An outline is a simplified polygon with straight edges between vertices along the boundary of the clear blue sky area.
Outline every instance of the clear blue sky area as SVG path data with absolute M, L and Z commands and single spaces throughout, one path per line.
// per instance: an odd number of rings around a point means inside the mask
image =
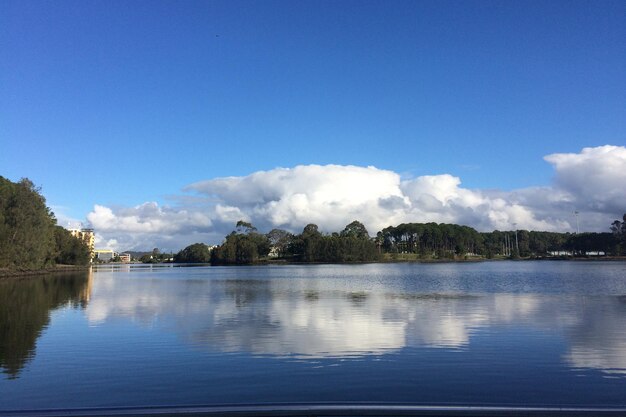
M 582 147 L 626 143 L 626 1 L 617 1 L 205 1 L 4 1 L 0 2 L 0 175 L 16 180 L 25 176 L 42 186 L 50 204 L 68 207 L 66 214 L 81 218 L 97 203 L 130 205 L 163 198 L 194 181 L 301 164 L 340 164 L 371 165 L 409 175 L 450 173 L 461 177 L 465 187 L 507 189 L 549 183 L 553 170 L 541 157 L 554 152 L 579 152 Z

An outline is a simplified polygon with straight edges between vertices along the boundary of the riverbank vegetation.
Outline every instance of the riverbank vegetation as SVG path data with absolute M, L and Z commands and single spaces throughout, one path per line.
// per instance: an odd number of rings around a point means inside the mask
M 267 262 L 342 263 L 353 262 L 465 260 L 495 259 L 595 257 L 622 256 L 626 247 L 626 213 L 622 221 L 616 220 L 610 225 L 610 233 L 562 233 L 519 230 L 479 232 L 471 227 L 453 224 L 421 223 L 404 223 L 397 226 L 390 226 L 377 233 L 375 237 L 370 236 L 364 225 L 358 221 L 353 221 L 341 231 L 327 234 L 320 232 L 316 224 L 308 224 L 299 235 L 278 228 L 262 235 L 250 222 L 238 221 L 235 230 L 226 237 L 224 242 L 211 251 L 204 244 L 194 244 L 179 252 L 175 258 L 178 262 L 209 262 L 219 265 Z
M 46 205 L 44 197 L 29 179 L 22 179 L 15 183 L 0 176 L 0 275 L 4 272 L 9 275 L 13 274 L 17 271 L 24 271 L 41 270 L 53 267 L 58 264 L 73 265 L 85 265 L 89 263 L 90 257 L 89 248 L 80 240 L 71 235 L 69 231 L 57 225 L 54 215 Z
M 331 262 L 335 263 L 376 261 L 380 259 L 380 254 L 375 241 L 371 239 L 363 224 L 357 221 L 350 223 L 341 233 L 324 234 L 320 232 L 317 225 L 311 224 L 306 225 L 301 234 L 295 235 L 283 230 L 277 229 L 270 231 L 267 235 L 261 234 L 249 223 L 241 221 L 237 223 L 237 229 L 227 236 L 225 242 L 211 252 L 211 263 L 216 264 L 245 264 L 254 263 L 263 258 L 278 259 L 294 262 Z

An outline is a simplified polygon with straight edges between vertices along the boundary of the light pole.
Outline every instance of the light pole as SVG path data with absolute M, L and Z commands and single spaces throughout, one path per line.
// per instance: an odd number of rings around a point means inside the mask
M 574 213 L 573 213 L 576 219 L 576 233 L 579 234 L 579 213 L 578 211 L 574 211 Z
M 515 232 L 516 248 L 517 256 L 519 256 L 519 249 L 517 233 L 517 226 L 516 228 L 517 223 L 513 223 L 513 224 L 515 228 Z

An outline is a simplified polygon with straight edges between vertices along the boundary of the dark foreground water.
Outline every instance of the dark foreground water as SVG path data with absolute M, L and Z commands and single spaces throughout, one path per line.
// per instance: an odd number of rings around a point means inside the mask
M 417 264 L 225 267 L 125 267 L 94 270 L 89 273 L 0 282 L 0 410 L 78 407 L 297 402 L 393 402 L 419 404 L 626 406 L 626 262 L 487 262 L 467 264 Z

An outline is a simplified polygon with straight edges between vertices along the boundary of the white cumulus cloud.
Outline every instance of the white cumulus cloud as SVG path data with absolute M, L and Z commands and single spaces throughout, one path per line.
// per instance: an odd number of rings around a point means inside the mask
M 388 219 L 393 216 L 393 209 L 381 206 L 380 201 L 394 197 L 403 198 L 399 175 L 391 171 L 381 170 L 374 167 L 341 166 L 336 165 L 308 165 L 257 172 L 245 177 L 230 177 L 204 181 L 187 186 L 187 190 L 191 190 L 219 198 L 224 206 L 233 210 L 238 209 L 242 217 L 252 220 L 260 228 L 283 227 L 294 230 L 300 229 L 308 223 L 315 223 L 325 230 L 334 230 L 342 227 L 356 218 L 371 225 L 387 225 Z
M 585 148 L 579 153 L 549 155 L 544 158 L 556 170 L 553 184 L 504 192 L 463 188 L 461 178 L 447 174 L 422 176 L 404 179 L 396 172 L 377 168 L 346 165 L 306 165 L 255 172 L 247 176 L 216 178 L 190 184 L 184 190 L 207 198 L 205 204 L 184 204 L 185 198 L 176 206 L 162 206 L 152 201 L 133 207 L 110 207 L 96 205 L 87 218 L 103 242 L 115 240 L 119 249 L 170 248 L 176 250 L 196 241 L 219 243 L 224 235 L 231 231 L 235 222 L 241 219 L 250 221 L 263 232 L 278 226 L 298 233 L 308 223 L 316 223 L 324 232 L 337 231 L 353 220 L 361 220 L 373 235 L 384 227 L 405 222 L 444 222 L 468 225 L 482 231 L 514 229 L 573 231 L 577 227 L 573 212 L 578 210 L 581 230 L 605 231 L 612 220 L 620 217 L 626 209 L 626 147 L 608 145 L 592 148 Z
M 211 234 L 214 215 L 196 209 L 161 207 L 155 202 L 147 202 L 137 206 L 131 207 L 112 208 L 98 205 L 87 215 L 87 219 L 96 232 L 96 246 L 110 248 L 116 250 L 149 249 L 155 247 L 176 251 L 190 239 L 194 242 L 200 242 L 216 237 Z
M 626 147 L 607 145 L 593 148 L 584 148 L 581 153 L 556 154 L 548 155 L 544 159 L 554 165 L 556 173 L 555 186 L 564 193 L 567 198 L 575 204 L 577 208 L 583 210 L 616 213 L 625 209 L 626 197 Z

